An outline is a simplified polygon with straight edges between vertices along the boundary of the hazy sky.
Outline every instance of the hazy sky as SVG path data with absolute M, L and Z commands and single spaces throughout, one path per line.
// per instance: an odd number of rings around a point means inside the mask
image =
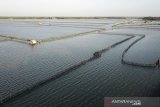
M 160 16 L 160 0 L 0 0 L 0 16 Z

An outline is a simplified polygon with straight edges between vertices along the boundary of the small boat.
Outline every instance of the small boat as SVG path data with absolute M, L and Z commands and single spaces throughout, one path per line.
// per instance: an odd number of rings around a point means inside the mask
M 96 52 L 92 55 L 97 58 L 97 57 L 101 57 L 101 53 L 100 52 Z
M 39 41 L 33 40 L 28 40 L 28 43 L 31 45 L 36 45 L 38 42 Z

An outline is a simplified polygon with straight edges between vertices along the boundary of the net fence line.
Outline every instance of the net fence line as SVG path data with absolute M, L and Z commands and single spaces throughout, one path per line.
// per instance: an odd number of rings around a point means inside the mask
M 134 37 L 136 36 L 131 36 L 129 37 L 128 37 L 120 41 L 108 46 L 105 48 L 97 51 L 93 53 L 93 55 L 89 58 L 80 62 L 80 63 L 74 65 L 64 70 L 57 73 L 49 78 L 39 82 L 35 84 L 34 85 L 27 88 L 14 94 L 10 94 L 10 96 L 6 98 L 3 99 L 2 95 L 1 97 L 1 101 L 0 105 L 3 106 L 7 103 L 10 102 L 14 101 L 15 99 L 30 93 L 35 90 L 49 83 L 50 82 L 55 80 L 65 75 L 66 75 L 71 72 L 76 71 L 74 70 L 78 69 L 83 66 L 90 62 L 95 60 L 101 57 L 102 54 L 119 45 L 133 38 Z
M 3 98 L 1 95 L 1 102 L 0 106 L 1 104 L 2 106 L 6 104 L 7 102 L 11 102 L 15 100 L 15 99 L 30 93 L 35 90 L 49 83 L 50 82 L 55 80 L 65 75 L 67 75 L 67 74 L 76 70 L 90 62 L 95 60 L 102 57 L 101 56 L 101 55 L 106 52 L 115 47 L 133 38 L 138 36 L 140 37 L 133 42 L 123 51 L 122 56 L 122 64 L 126 64 L 134 66 L 147 67 L 156 67 L 155 64 L 141 64 L 134 62 L 130 62 L 124 59 L 125 57 L 125 56 L 130 48 L 138 42 L 144 38 L 145 38 L 145 35 L 141 34 L 133 34 L 117 33 L 108 33 L 102 32 L 98 34 L 102 34 L 106 35 L 107 34 L 112 35 L 110 34 L 115 35 L 128 36 L 127 38 L 113 44 L 108 46 L 107 47 L 100 50 L 94 52 L 92 56 L 88 59 L 84 60 L 79 63 L 72 66 L 62 71 L 61 71 L 47 79 L 39 82 L 30 87 L 27 88 L 27 89 L 20 91 L 15 94 L 10 94 L 10 96 L 4 99 Z
M 101 32 L 105 30 L 113 30 L 113 27 L 114 26 L 120 25 L 123 24 L 129 23 L 129 20 L 126 21 L 122 23 L 123 22 L 113 24 L 112 27 L 112 28 L 108 29 L 104 28 L 99 28 L 87 27 L 88 28 L 93 29 L 85 32 L 83 32 L 71 34 L 60 36 L 52 37 L 54 36 L 48 37 L 50 38 L 40 39 L 27 39 L 14 36 L 6 35 L 0 35 L 0 42 L 11 41 L 20 42 L 18 43 L 28 44 L 34 46 L 42 43 L 54 41 L 66 39 L 72 38 L 85 35 L 92 33 L 99 32 Z M 38 25 L 46 26 L 42 24 L 44 23 Z M 72 27 L 74 26 L 69 26 Z M 77 27 L 79 28 L 78 25 Z M 86 27 L 82 27 L 85 28 L 86 28 Z M 106 24 L 105 22 L 104 24 Z
M 2 35 L 0 35 L 0 42 L 3 41 L 13 41 L 27 44 L 31 45 L 35 45 L 40 44 L 46 42 L 48 42 L 60 40 L 72 38 L 86 35 L 92 33 L 96 32 L 100 32 L 106 30 L 105 28 L 97 28 L 97 29 L 84 32 L 77 33 L 65 35 L 64 36 L 60 36 L 52 37 L 52 36 L 48 38 L 44 39 L 39 39 L 37 40 L 31 39 L 27 39 L 14 36 Z M 36 43 L 32 43 L 33 41 L 32 40 L 36 41 L 34 42 Z
M 61 40 L 65 39 L 72 38 L 80 36 L 82 36 L 92 33 L 102 34 L 117 35 L 133 36 L 137 36 L 141 37 L 136 40 L 131 44 L 129 46 L 127 49 L 125 49 L 122 55 L 122 63 L 125 64 L 137 66 L 146 67 L 156 67 L 160 65 L 155 63 L 153 64 L 144 64 L 130 61 L 126 60 L 125 61 L 125 56 L 130 48 L 134 45 L 139 41 L 143 39 L 144 37 L 145 39 L 145 35 L 141 34 L 131 34 L 121 33 L 105 32 L 101 32 L 107 29 L 102 28 L 100 29 L 98 29 L 90 31 L 78 33 L 72 34 L 67 35 L 59 37 L 51 37 L 44 39 L 40 40 L 36 40 L 39 41 L 36 43 L 43 43 L 53 41 Z M 6 36 L 0 35 L 0 38 L 3 38 L 2 40 L 0 39 L 0 42 L 5 41 L 11 40 L 14 41 L 27 44 L 30 44 L 30 41 L 27 39 L 20 38 L 18 37 L 10 36 Z M 103 49 L 102 51 L 104 51 Z
M 160 31 L 160 28 L 148 27 L 120 27 L 120 29 L 127 29 L 125 28 L 132 29 L 143 29 L 156 31 Z
M 78 28 L 82 28 L 95 29 L 103 29 L 100 27 L 105 25 L 103 25 L 99 26 L 101 25 L 94 27 L 90 27 L 91 25 L 90 26 L 82 25 L 63 25 L 59 24 L 57 25 L 41 25 L 44 26 L 54 26 L 61 27 L 65 27 Z M 97 28 L 98 27 L 100 28 Z
M 145 38 L 145 35 L 141 34 L 129 34 L 121 33 L 101 32 L 107 29 L 101 28 L 102 29 L 98 29 L 90 31 L 78 33 L 67 35 L 60 37 L 53 37 L 41 40 L 37 40 L 41 43 L 51 41 L 61 40 L 75 37 L 98 32 L 98 34 L 104 34 L 115 35 L 128 36 L 127 38 L 122 40 L 107 47 L 100 50 L 94 52 L 92 56 L 88 59 L 84 60 L 79 63 L 72 66 L 56 74 L 45 80 L 41 81 L 34 85 L 26 89 L 16 93 L 17 94 L 10 94 L 10 96 L 4 99 L 3 100 L 3 96 L 0 96 L 1 99 L 0 100 L 1 101 L 0 105 L 4 105 L 8 102 L 12 101 L 19 97 L 23 96 L 43 86 L 48 83 L 57 79 L 63 76 L 68 74 L 68 73 L 72 72 L 77 69 L 87 64 L 88 63 L 97 59 L 100 58 L 103 53 L 108 51 L 113 48 L 131 39 L 137 36 L 139 36 L 140 37 L 133 42 L 123 51 L 122 56 L 122 64 L 133 65 L 131 66 L 148 67 L 155 67 L 160 66 L 155 63 L 153 64 L 143 64 L 135 62 L 125 60 L 125 56 L 129 50 L 130 49 L 137 43 L 141 40 Z M 28 44 L 28 39 L 18 38 L 20 37 L 8 36 L 0 35 L 0 40 L 5 41 L 11 40 L 19 42 L 26 43 Z
M 145 38 L 145 35 L 141 34 L 143 35 L 136 35 L 140 37 L 133 42 L 123 51 L 122 58 L 122 63 L 125 64 L 132 65 L 133 66 L 146 67 L 153 67 L 151 68 L 159 67 L 160 66 L 159 62 L 159 58 L 156 62 L 155 60 L 155 63 L 148 64 L 135 62 L 126 60 L 125 57 L 125 56 L 129 50 L 130 49 L 137 43 L 144 38 Z
M 100 28 L 94 27 L 80 27 L 76 25 L 77 28 L 83 28 L 96 29 L 94 30 L 93 30 L 85 32 L 78 33 L 67 35 L 63 37 L 51 37 L 46 39 L 40 40 L 38 41 L 43 42 L 48 41 L 52 40 L 50 41 L 54 40 L 52 41 L 59 40 L 60 40 L 64 38 L 64 39 L 69 38 L 80 36 L 85 35 L 90 33 L 101 32 L 105 30 L 113 30 L 113 27 L 118 25 L 127 24 L 125 23 L 130 23 L 128 19 L 127 21 L 122 23 L 123 22 L 117 23 L 115 23 L 111 25 L 112 27 L 108 29 L 109 28 L 99 27 Z M 60 26 L 58 25 L 48 25 L 40 24 L 43 26 Z M 75 26 L 63 26 L 59 25 L 62 27 L 71 27 L 75 28 Z M 102 26 L 104 26 L 103 24 Z
M 50 37 L 45 39 L 39 40 L 40 43 L 52 41 L 61 40 L 71 38 L 82 36 L 84 36 L 91 33 L 98 32 L 100 32 L 106 29 L 102 28 L 100 29 L 98 29 L 84 32 L 72 34 L 67 35 L 58 37 Z
M 133 37 L 137 36 L 140 37 L 134 41 L 123 51 L 122 56 L 122 60 L 121 58 L 122 64 L 133 65 L 131 66 L 145 67 L 155 68 L 160 66 L 159 62 L 159 58 L 156 62 L 155 60 L 155 63 L 145 64 L 146 63 L 141 63 L 130 61 L 126 59 L 125 58 L 126 55 L 131 48 L 137 43 L 141 40 L 145 38 L 145 35 L 143 34 L 133 34 L 119 33 L 105 32 L 107 33 L 102 32 L 98 34 L 104 34 L 115 35 L 119 35 L 123 36 L 121 35 L 130 36 L 135 36 Z
M 67 21 L 69 22 L 65 21 L 50 21 L 48 22 L 55 23 L 68 24 L 82 24 L 80 23 L 85 24 L 94 24 L 101 25 L 112 24 L 114 23 L 106 22 L 95 22 L 81 21 Z M 49 21 L 43 21 L 39 20 L 41 21 L 31 21 L 31 23 L 44 23 Z M 26 23 L 28 23 L 27 21 Z
M 26 39 L 14 36 L 2 35 L 0 35 L 0 42 L 13 41 L 25 44 L 29 43 L 27 41 L 29 40 Z
M 126 23 L 122 24 L 119 24 L 112 26 L 116 29 L 120 28 L 120 29 L 124 28 L 128 28 L 139 29 L 149 29 L 157 31 L 160 31 L 160 24 L 138 24 L 134 23 L 130 24 L 124 24 Z M 157 25 L 158 26 L 153 26 L 153 25 Z

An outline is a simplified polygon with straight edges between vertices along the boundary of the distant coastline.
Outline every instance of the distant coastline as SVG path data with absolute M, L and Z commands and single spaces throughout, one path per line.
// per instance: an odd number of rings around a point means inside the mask
M 47 17 L 43 16 L 0 16 L 0 19 L 127 19 L 132 18 L 145 20 L 148 21 L 146 20 L 151 21 L 160 21 L 160 17 L 49 17 L 45 16 Z
M 0 19 L 120 19 L 133 18 L 140 18 L 138 17 L 42 17 L 40 16 L 36 17 L 32 16 L 34 17 L 30 16 L 0 16 Z
M 160 21 L 160 17 L 144 17 L 143 20 L 147 20 L 154 21 Z

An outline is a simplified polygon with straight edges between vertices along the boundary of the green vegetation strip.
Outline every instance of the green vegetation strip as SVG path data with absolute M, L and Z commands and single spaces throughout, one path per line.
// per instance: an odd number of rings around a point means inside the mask
M 142 18 L 143 20 L 156 21 L 160 21 L 160 17 L 146 17 Z

